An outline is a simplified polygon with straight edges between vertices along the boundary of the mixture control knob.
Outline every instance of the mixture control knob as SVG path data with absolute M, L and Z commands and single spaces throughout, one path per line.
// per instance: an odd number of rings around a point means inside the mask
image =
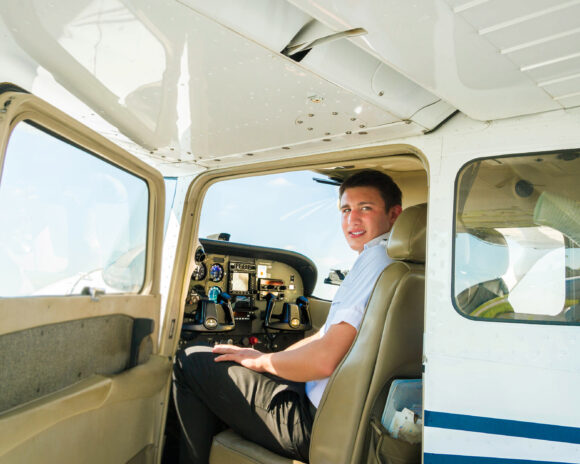
M 249 343 L 252 347 L 253 346 L 259 343 L 259 340 L 257 336 L 250 336 L 249 339 Z

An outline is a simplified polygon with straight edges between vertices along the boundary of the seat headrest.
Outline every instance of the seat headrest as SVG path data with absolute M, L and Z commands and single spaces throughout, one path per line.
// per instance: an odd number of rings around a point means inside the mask
M 421 263 L 425 263 L 426 244 L 427 203 L 425 203 L 406 208 L 402 212 L 393 225 L 387 247 L 387 253 L 392 259 L 409 261 Z

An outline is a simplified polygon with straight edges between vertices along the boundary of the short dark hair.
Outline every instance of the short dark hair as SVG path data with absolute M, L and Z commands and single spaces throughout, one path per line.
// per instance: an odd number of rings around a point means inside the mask
M 398 205 L 402 205 L 402 193 L 400 189 L 390 176 L 382 172 L 376 170 L 366 169 L 353 174 L 344 180 L 341 184 L 339 190 L 339 200 L 347 189 L 355 187 L 372 187 L 378 190 L 385 204 L 386 212 L 392 207 Z

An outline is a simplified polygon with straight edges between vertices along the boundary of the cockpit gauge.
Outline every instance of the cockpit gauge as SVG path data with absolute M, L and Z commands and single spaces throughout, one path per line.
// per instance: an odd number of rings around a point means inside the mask
M 217 286 L 214 286 L 210 288 L 208 292 L 208 299 L 212 301 L 217 302 L 218 298 L 221 293 L 221 288 Z
M 223 267 L 219 264 L 216 263 L 211 266 L 209 273 L 210 276 L 210 280 L 214 282 L 218 282 L 222 280 L 223 279 L 224 271 Z
M 206 256 L 206 254 L 203 247 L 202 246 L 198 246 L 195 252 L 194 258 L 196 263 L 201 263 L 205 260 Z
M 189 294 L 186 300 L 186 304 L 192 306 L 196 305 L 200 299 L 201 298 L 199 294 L 193 289 L 192 289 Z
M 196 281 L 200 281 L 205 279 L 207 272 L 207 268 L 205 264 L 204 263 L 201 263 L 197 264 L 192 273 L 191 278 L 192 280 Z

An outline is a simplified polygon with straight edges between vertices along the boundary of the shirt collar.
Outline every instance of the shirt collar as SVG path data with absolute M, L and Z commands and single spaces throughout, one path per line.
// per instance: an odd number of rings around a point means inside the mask
M 366 243 L 363 248 L 365 250 L 371 247 L 378 246 L 376 245 L 380 245 L 384 242 L 382 241 L 387 241 L 390 235 L 390 231 L 386 233 L 378 236 Z

